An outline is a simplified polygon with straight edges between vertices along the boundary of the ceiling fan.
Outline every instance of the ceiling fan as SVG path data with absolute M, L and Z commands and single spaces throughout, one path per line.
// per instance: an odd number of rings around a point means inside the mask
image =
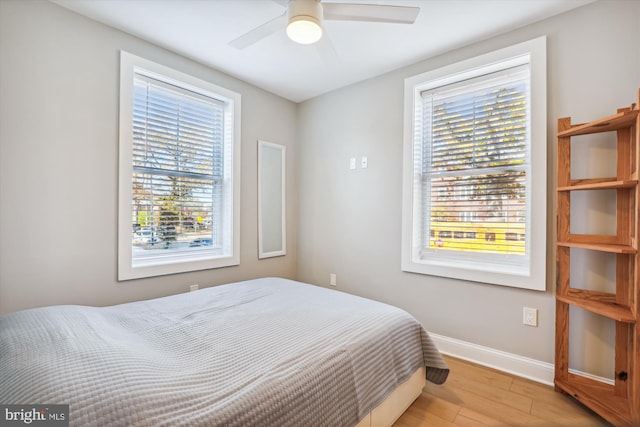
M 317 42 L 322 36 L 322 20 L 364 21 L 369 22 L 409 24 L 414 23 L 420 10 L 420 7 L 414 7 L 390 5 L 339 3 L 328 2 L 323 4 L 320 0 L 272 0 L 287 7 L 286 11 L 281 15 L 261 25 L 229 42 L 230 45 L 238 49 L 243 49 L 276 32 L 286 26 L 289 38 L 296 42 L 303 44 L 311 44 Z

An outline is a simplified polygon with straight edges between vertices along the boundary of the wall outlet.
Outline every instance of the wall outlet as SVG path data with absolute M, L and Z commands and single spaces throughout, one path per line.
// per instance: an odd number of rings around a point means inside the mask
M 336 274 L 332 273 L 330 273 L 330 277 L 329 282 L 330 286 L 337 286 L 337 279 Z
M 349 163 L 349 169 L 351 170 L 355 170 L 356 168 L 356 159 L 355 157 L 351 157 Z
M 538 325 L 538 310 L 534 308 L 524 307 L 523 310 L 523 324 L 525 325 L 537 327 Z
M 190 292 L 195 291 L 199 289 L 199 284 L 193 284 L 189 286 L 189 290 Z

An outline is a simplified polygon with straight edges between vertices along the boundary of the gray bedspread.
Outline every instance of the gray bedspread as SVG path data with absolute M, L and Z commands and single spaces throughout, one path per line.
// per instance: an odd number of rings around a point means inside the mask
M 107 307 L 57 306 L 27 310 L 0 317 L 0 404 L 70 404 L 70 425 L 141 426 L 353 426 L 420 366 L 427 366 L 427 379 L 440 384 L 447 378 L 448 368 L 426 332 L 414 318 L 398 308 L 332 290 L 282 279 L 266 278 L 213 287 L 168 297 Z

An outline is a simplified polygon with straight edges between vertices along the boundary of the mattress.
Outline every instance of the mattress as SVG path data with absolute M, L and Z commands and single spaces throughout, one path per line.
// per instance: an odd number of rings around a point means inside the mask
M 176 426 L 181 425 L 240 426 L 354 426 L 420 367 L 426 367 L 427 380 L 441 384 L 447 377 L 448 367 L 423 327 L 408 313 L 395 307 L 333 290 L 279 278 L 264 278 L 203 289 L 195 292 L 107 307 L 67 305 L 25 310 L 0 317 L 0 401 L 4 404 L 70 404 L 70 425 Z

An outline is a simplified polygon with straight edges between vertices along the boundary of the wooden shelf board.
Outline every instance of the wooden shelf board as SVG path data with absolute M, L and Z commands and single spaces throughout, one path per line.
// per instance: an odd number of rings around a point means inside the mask
M 568 137 L 580 135 L 589 134 L 612 131 L 629 127 L 634 125 L 638 116 L 638 109 L 623 112 L 598 120 L 583 124 L 574 125 L 564 131 L 558 132 L 557 137 Z
M 557 387 L 573 397 L 616 426 L 637 426 L 640 420 L 633 420 L 629 403 L 626 399 L 614 395 L 613 386 L 588 378 L 573 374 L 568 374 L 568 380 L 564 381 L 556 377 L 555 382 L 556 387 Z
M 633 188 L 638 184 L 637 180 L 618 180 L 615 178 L 604 178 L 600 179 L 592 179 L 572 180 L 569 186 L 558 187 L 556 191 L 565 191 L 588 190 L 610 189 Z
M 578 242 L 558 241 L 557 244 L 559 246 L 592 250 L 605 252 L 625 254 L 636 254 L 637 250 L 631 246 L 623 245 L 612 244 L 590 243 Z
M 613 293 L 583 289 L 570 287 L 567 292 L 568 296 L 585 299 L 598 301 L 604 303 L 617 304 L 616 295 Z
M 605 317 L 624 323 L 635 323 L 636 320 L 634 315 L 629 307 L 611 302 L 610 297 L 603 295 L 600 298 L 597 292 L 579 291 L 581 292 L 573 292 L 569 295 L 556 295 L 557 301 L 576 306 Z

